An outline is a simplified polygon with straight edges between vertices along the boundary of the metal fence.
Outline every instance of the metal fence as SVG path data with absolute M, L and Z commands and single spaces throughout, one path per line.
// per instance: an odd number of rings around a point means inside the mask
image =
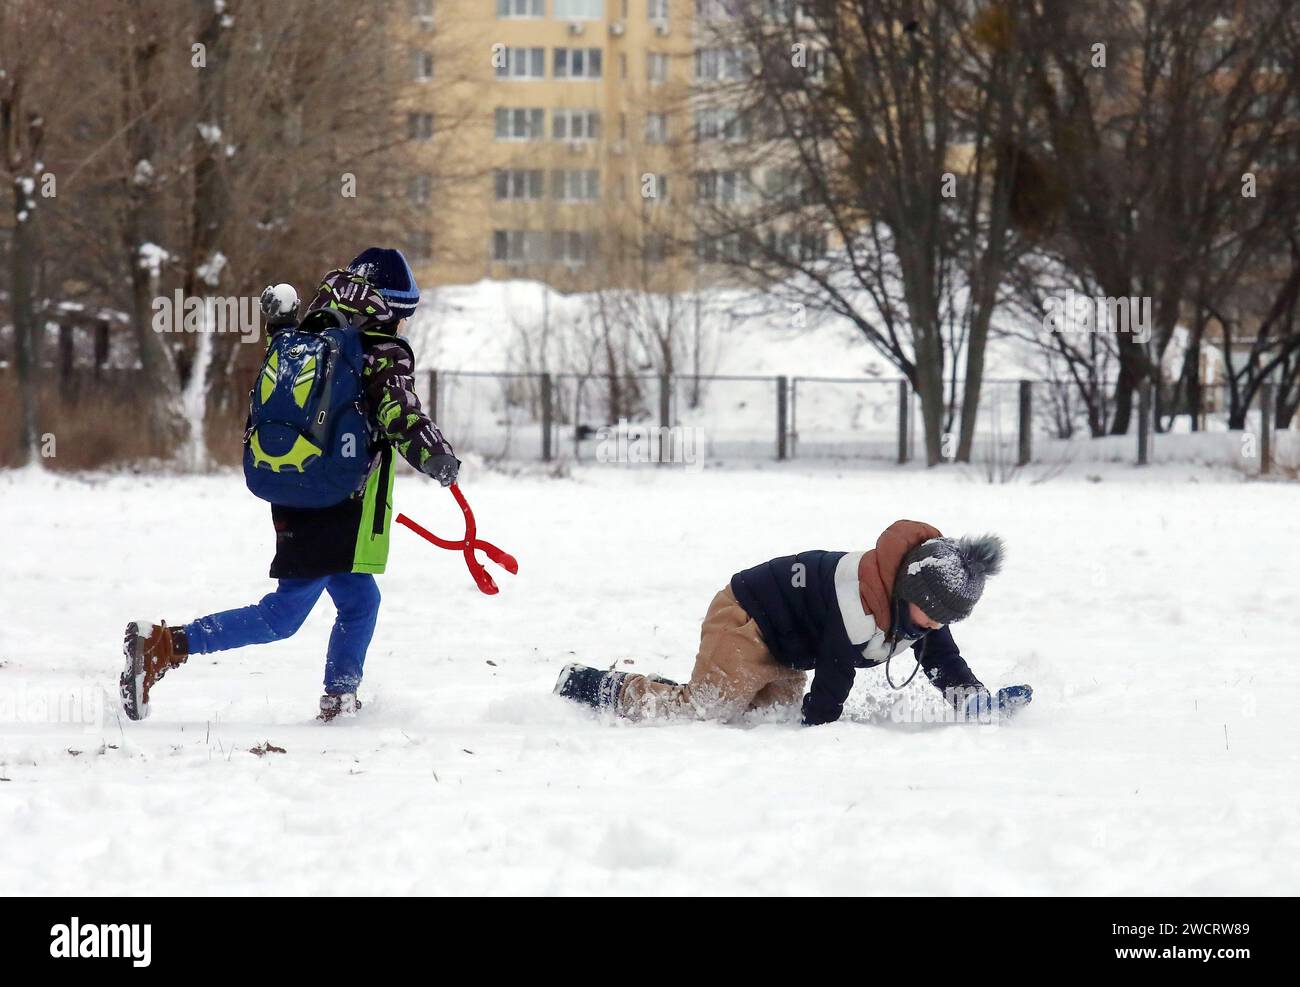
M 434 370 L 419 375 L 423 401 L 457 448 L 498 461 L 593 462 L 624 440 L 670 429 L 657 453 L 689 454 L 692 461 L 833 460 L 847 463 L 925 461 L 920 400 L 905 380 L 808 376 L 640 375 L 620 376 Z M 1150 385 L 1141 385 L 1129 434 L 1092 439 L 1074 386 L 1062 381 L 986 379 L 983 383 L 970 460 L 998 472 L 1031 463 L 1055 464 L 1062 461 L 1150 463 L 1179 462 L 1233 466 L 1246 473 L 1300 474 L 1300 428 L 1273 428 L 1275 417 L 1297 417 L 1294 393 L 1270 382 L 1231 403 L 1226 384 L 1205 385 L 1201 415 L 1195 420 L 1166 395 L 1158 402 Z M 67 396 L 74 418 L 78 398 L 106 397 L 116 402 L 140 390 L 138 368 L 75 369 L 63 374 L 48 373 L 43 384 L 56 395 Z M 0 430 L 0 463 L 18 440 L 17 381 L 13 369 L 0 365 L 0 417 L 11 427 Z M 941 458 L 955 458 L 960 421 L 961 387 L 947 387 Z M 228 409 L 242 418 L 241 396 Z
M 901 461 L 914 456 L 915 422 L 920 407 L 913 408 L 914 398 L 904 381 L 816 377 L 796 377 L 790 379 L 788 390 L 789 455 L 810 458 L 838 457 Z
M 687 461 L 836 460 L 902 463 L 926 459 L 919 398 L 905 380 L 800 376 L 672 375 L 594 375 L 430 370 L 425 377 L 426 398 L 439 424 L 457 447 L 494 460 L 578 462 L 627 457 L 628 449 L 648 436 L 658 443 L 647 462 L 684 457 Z M 1281 442 L 1258 409 L 1250 414 L 1246 431 L 1191 443 L 1173 432 L 1157 435 L 1151 389 L 1141 387 L 1132 435 L 1090 441 L 1085 423 L 1073 422 L 1074 436 L 1062 436 L 1062 419 L 1054 399 L 1063 385 L 1044 381 L 992 379 L 983 382 L 970 459 L 999 470 L 1066 459 L 1147 463 L 1164 459 L 1234 462 L 1238 438 L 1258 458 L 1254 468 L 1265 473 L 1300 437 L 1285 433 Z M 948 388 L 942 458 L 954 459 L 959 443 L 961 387 Z M 1206 432 L 1226 432 L 1226 424 L 1215 417 Z

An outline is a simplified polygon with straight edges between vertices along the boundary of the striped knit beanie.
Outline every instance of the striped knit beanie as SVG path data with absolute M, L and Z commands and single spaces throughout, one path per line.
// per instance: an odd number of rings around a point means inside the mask
M 420 292 L 413 273 L 402 252 L 394 248 L 369 247 L 357 256 L 347 267 L 350 272 L 363 276 L 376 288 L 392 310 L 394 322 L 413 315 L 420 299 Z

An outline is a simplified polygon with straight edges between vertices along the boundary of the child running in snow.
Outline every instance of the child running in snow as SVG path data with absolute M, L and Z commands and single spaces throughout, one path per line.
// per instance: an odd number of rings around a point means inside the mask
M 703 622 L 699 652 L 690 681 L 683 686 L 662 678 L 569 664 L 562 672 L 554 691 L 561 696 L 632 719 L 677 716 L 729 720 L 750 710 L 793 704 L 802 697 L 802 723 L 813 726 L 838 720 L 859 668 L 880 665 L 910 645 L 931 683 L 942 692 L 959 717 L 971 719 L 1009 714 L 1030 701 L 1033 690 L 1023 685 L 1001 688 L 994 695 L 978 680 L 961 655 L 947 625 L 968 617 L 983 592 L 985 579 L 1001 569 L 1002 543 L 995 535 L 951 540 L 929 524 L 900 519 L 879 536 L 874 549 L 864 552 L 811 551 L 774 559 L 733 575 L 729 585 L 715 595 Z M 810 690 L 804 695 L 807 670 L 814 672 Z
M 448 486 L 456 480 L 460 463 L 446 439 L 421 408 L 413 383 L 414 355 L 408 342 L 398 334 L 419 303 L 419 288 L 400 250 L 371 247 L 354 259 L 348 267 L 327 273 L 307 313 L 330 308 L 345 315 L 352 331 L 360 332 L 363 355 L 360 401 L 369 429 L 369 460 L 362 484 L 349 496 L 330 506 L 311 508 L 270 505 L 277 545 L 269 576 L 279 581 L 276 589 L 254 605 L 201 617 L 182 626 L 139 621 L 126 625 L 124 644 L 126 667 L 120 681 L 124 707 L 132 720 L 148 716 L 151 689 L 167 672 L 184 664 L 188 657 L 287 638 L 297 631 L 323 592 L 327 592 L 338 610 L 327 651 L 319 719 L 326 722 L 339 715 L 352 716 L 361 705 L 356 697 L 381 598 L 373 575 L 385 571 L 391 515 L 393 447 L 415 468 Z M 277 333 L 297 328 L 297 297 L 285 286 L 265 291 L 262 305 L 268 316 L 268 349 Z

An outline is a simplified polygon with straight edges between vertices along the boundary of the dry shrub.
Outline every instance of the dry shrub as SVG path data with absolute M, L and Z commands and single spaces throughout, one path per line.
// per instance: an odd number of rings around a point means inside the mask
M 132 371 L 107 371 L 98 377 L 87 371 L 75 373 L 62 384 L 54 374 L 47 374 L 40 384 L 38 427 L 42 435 L 52 436 L 53 455 L 43 461 L 47 468 L 60 471 L 89 470 L 169 458 L 173 450 L 165 446 L 145 424 L 151 414 L 136 386 L 140 376 Z M 21 407 L 16 376 L 11 372 L 0 375 L 0 466 L 10 467 L 22 465 L 21 434 Z
M 245 393 L 245 401 L 210 408 L 205 421 L 205 440 L 210 463 L 219 466 L 237 466 L 241 464 L 243 453 L 243 437 L 248 411 Z
M 10 372 L 0 375 L 0 468 L 12 468 L 22 464 L 20 445 L 21 425 L 21 410 L 14 373 Z

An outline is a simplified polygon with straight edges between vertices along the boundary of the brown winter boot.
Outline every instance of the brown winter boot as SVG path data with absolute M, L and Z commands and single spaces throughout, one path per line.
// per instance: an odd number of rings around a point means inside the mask
M 164 621 L 158 624 L 144 621 L 128 623 L 124 636 L 125 667 L 119 682 L 123 708 L 129 718 L 136 721 L 147 718 L 150 712 L 149 701 L 150 690 L 168 671 L 182 665 L 188 657 L 188 646 L 183 628 L 168 627 Z

